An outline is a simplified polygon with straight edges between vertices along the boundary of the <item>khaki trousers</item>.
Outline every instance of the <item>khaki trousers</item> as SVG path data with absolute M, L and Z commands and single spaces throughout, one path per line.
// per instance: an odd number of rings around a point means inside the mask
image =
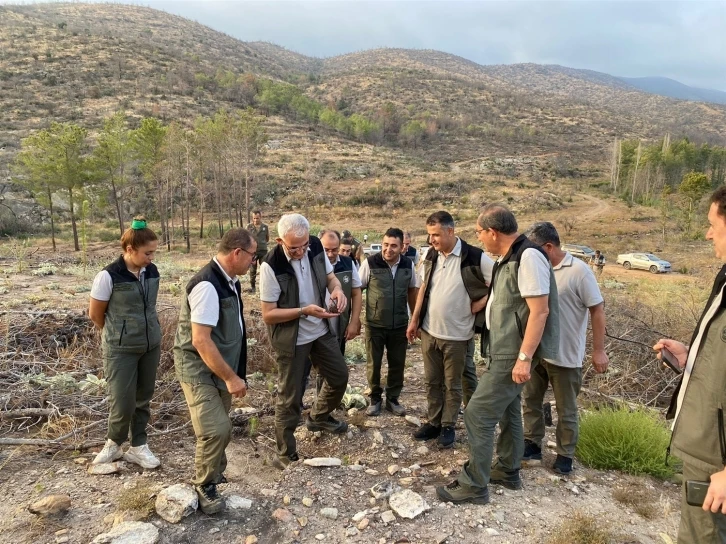
M 691 506 L 686 503 L 686 480 L 710 481 L 711 474 L 695 467 L 684 461 L 683 468 L 683 482 L 681 500 L 681 516 L 677 544 L 726 544 L 726 515 L 720 513 L 716 514 L 704 511 L 701 507 Z
M 465 362 L 468 341 L 442 340 L 431 335 L 425 331 L 421 330 L 421 346 L 424 364 L 425 382 L 427 392 L 428 410 L 428 422 L 435 426 L 454 426 L 457 419 L 462 400 L 462 378 Z
M 464 406 L 468 405 L 469 401 L 475 392 L 478 385 L 478 379 L 476 371 L 476 365 L 474 361 L 475 343 L 474 337 L 468 341 L 467 347 L 464 370 L 463 369 L 462 380 L 463 400 Z

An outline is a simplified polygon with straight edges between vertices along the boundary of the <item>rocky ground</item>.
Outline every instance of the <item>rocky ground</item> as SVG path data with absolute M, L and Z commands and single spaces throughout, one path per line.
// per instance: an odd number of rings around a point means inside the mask
M 524 489 L 516 492 L 492 486 L 489 506 L 443 504 L 436 499 L 435 486 L 450 482 L 469 454 L 463 420 L 458 422 L 455 449 L 438 450 L 435 441 L 420 443 L 412 439 L 413 424 L 386 412 L 377 419 L 340 411 L 335 416 L 348 418 L 351 432 L 342 436 L 317 436 L 302 427 L 297 431 L 299 453 L 305 458 L 332 457 L 340 461 L 340 467 L 313 467 L 300 462 L 279 473 L 268 461 L 275 448 L 269 379 L 258 376 L 251 380 L 252 392 L 240 405 L 258 409 L 258 417 L 239 427 L 228 449 L 227 483 L 218 488 L 232 503 L 225 513 L 209 517 L 196 510 L 176 523 L 165 521 L 153 508 L 164 488 L 187 482 L 193 467 L 194 441 L 191 431 L 156 438 L 150 445 L 163 462 L 158 470 L 146 471 L 121 462 L 113 475 L 92 475 L 86 472 L 94 451 L 75 456 L 70 452 L 43 451 L 36 448 L 0 449 L 0 489 L 5 499 L 0 505 L 0 541 L 44 543 L 131 542 L 248 542 L 273 543 L 298 542 L 445 542 L 450 543 L 483 542 L 503 543 L 546 542 L 579 512 L 594 517 L 598 525 L 615 535 L 613 542 L 668 543 L 675 535 L 679 512 L 677 484 L 588 469 L 576 462 L 572 476 L 562 479 L 549 469 L 556 455 L 548 448 L 542 465 L 523 468 Z M 420 352 L 416 346 L 410 350 L 405 388 L 401 399 L 412 417 L 425 420 L 426 406 Z M 27 506 L 49 495 L 69 495 L 71 505 L 60 514 L 44 516 L 30 513 Z M 97 536 L 135 521 L 149 522 L 134 526 L 148 532 L 134 541 Z M 350 385 L 365 388 L 365 364 L 351 365 Z M 410 490 L 390 497 L 370 491 L 377 483 L 389 491 Z M 396 501 L 412 499 L 419 509 L 408 513 Z M 548 440 L 553 440 L 553 428 L 548 428 Z M 312 401 L 312 388 L 305 399 Z

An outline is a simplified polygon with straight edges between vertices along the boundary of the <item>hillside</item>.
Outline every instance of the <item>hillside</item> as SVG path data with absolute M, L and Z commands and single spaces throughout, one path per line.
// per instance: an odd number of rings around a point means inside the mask
M 726 104 L 726 92 L 710 89 L 706 89 L 689 86 L 669 78 L 661 77 L 644 77 L 630 78 L 622 77 L 621 79 L 630 85 L 647 92 L 685 100 L 711 102 L 718 104 Z
M 53 4 L 0 6 L 0 90 L 4 115 L 0 125 L 0 169 L 6 168 L 24 136 L 54 120 L 78 122 L 94 132 L 100 127 L 102 118 L 122 108 L 134 118 L 154 115 L 166 122 L 177 120 L 188 124 L 201 115 L 210 115 L 221 107 L 234 108 L 254 105 L 255 76 L 293 82 L 322 104 L 333 104 L 345 114 L 358 113 L 384 121 L 385 112 L 394 111 L 393 135 L 408 120 L 420 120 L 426 127 L 426 137 L 405 152 L 445 163 L 491 156 L 558 156 L 575 165 L 604 165 L 613 137 L 657 138 L 667 132 L 722 144 L 726 135 L 726 107 L 678 101 L 637 91 L 613 77 L 581 70 L 539 65 L 481 66 L 462 58 L 436 51 L 385 49 L 360 52 L 322 60 L 307 57 L 268 43 L 240 41 L 184 18 L 143 7 L 108 4 Z M 310 138 L 327 138 L 330 133 L 316 128 Z

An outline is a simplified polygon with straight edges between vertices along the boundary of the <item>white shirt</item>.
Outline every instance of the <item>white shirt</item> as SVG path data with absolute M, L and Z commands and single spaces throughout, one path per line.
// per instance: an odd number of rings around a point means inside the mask
M 90 293 L 91 298 L 100 301 L 109 301 L 111 297 L 113 289 L 113 282 L 110 274 L 107 270 L 102 270 L 95 276 Z M 141 283 L 143 289 L 146 290 L 146 268 L 142 267 L 139 273 L 139 280 Z
M 293 259 L 285 252 L 286 256 L 294 271 L 297 280 L 299 293 L 299 303 L 301 308 L 310 304 L 320 305 L 320 301 L 316 298 L 312 274 L 308 248 L 302 259 Z M 299 319 L 299 327 L 296 345 L 303 345 L 314 341 L 328 332 L 328 326 L 323 319 L 311 316 Z M 260 298 L 261 302 L 277 303 L 282 291 L 272 268 L 267 263 L 263 262 L 260 268 Z M 324 257 L 326 275 L 333 273 L 334 269 L 328 258 Z
M 190 306 L 191 314 L 190 318 L 192 323 L 213 327 L 217 325 L 219 318 L 219 298 L 213 284 L 207 281 L 201 281 L 191 291 L 188 296 L 188 301 Z M 236 276 L 230 277 L 219 263 L 216 257 L 212 260 L 218 265 L 224 276 L 230 289 L 239 295 L 235 286 Z M 240 328 L 244 334 L 244 328 L 241 313 L 241 308 L 239 303 L 237 303 Z

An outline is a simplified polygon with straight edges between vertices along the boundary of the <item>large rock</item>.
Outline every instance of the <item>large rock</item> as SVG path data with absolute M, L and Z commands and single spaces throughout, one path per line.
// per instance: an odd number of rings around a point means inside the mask
M 330 508 L 324 508 L 320 510 L 320 514 L 321 516 L 332 520 L 336 520 L 338 517 L 338 512 L 337 508 L 332 508 L 328 507 Z
M 388 500 L 390 508 L 399 516 L 403 518 L 412 519 L 431 508 L 420 495 L 408 489 L 405 489 L 392 494 Z
M 155 505 L 156 511 L 159 516 L 171 523 L 178 523 L 184 518 L 195 512 L 198 507 L 198 497 L 196 491 L 188 484 L 175 484 L 163 490 L 158 494 Z
M 54 515 L 63 513 L 69 509 L 71 505 L 71 498 L 67 495 L 50 495 L 28 506 L 28 510 L 33 514 L 45 516 L 50 515 Z
M 237 512 L 250 509 L 252 506 L 252 502 L 250 499 L 244 498 L 238 495 L 230 495 L 225 498 L 226 509 L 229 511 L 233 511 Z
M 159 539 L 159 531 L 153 524 L 144 522 L 126 522 L 114 527 L 111 531 L 99 535 L 93 539 L 92 544 L 156 544 Z
M 306 459 L 303 461 L 304 465 L 316 467 L 328 467 L 341 466 L 342 464 L 341 459 L 330 457 L 315 457 L 317 458 Z

